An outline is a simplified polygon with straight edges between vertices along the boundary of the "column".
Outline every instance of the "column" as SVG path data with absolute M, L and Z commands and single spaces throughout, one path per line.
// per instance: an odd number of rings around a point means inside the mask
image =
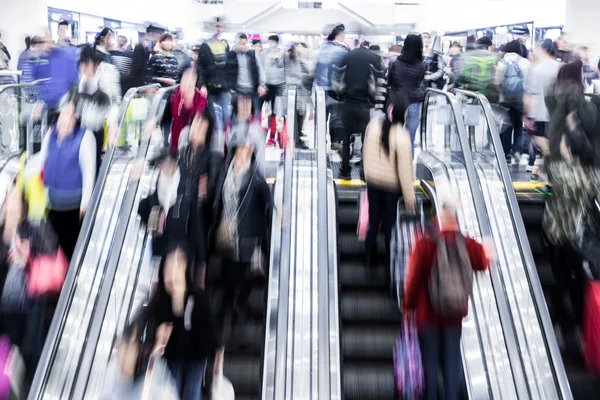
M 10 0 L 2 2 L 2 10 L 0 13 L 0 30 L 3 42 L 10 52 L 12 59 L 9 65 L 11 69 L 16 69 L 19 55 L 25 48 L 24 38 L 36 34 L 43 34 L 47 32 L 48 28 L 48 13 L 46 0 Z

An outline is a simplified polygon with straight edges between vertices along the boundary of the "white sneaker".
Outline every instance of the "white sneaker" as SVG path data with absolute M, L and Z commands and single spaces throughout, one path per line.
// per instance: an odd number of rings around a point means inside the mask
M 513 160 L 515 164 L 519 165 L 521 161 L 521 154 L 519 152 L 515 152 L 513 155 Z
M 533 170 L 534 166 L 527 165 L 526 167 L 526 171 L 529 172 L 531 172 Z

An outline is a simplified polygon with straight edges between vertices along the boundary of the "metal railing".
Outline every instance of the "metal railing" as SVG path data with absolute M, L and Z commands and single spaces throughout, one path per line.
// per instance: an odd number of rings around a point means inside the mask
M 60 333 L 64 329 L 69 306 L 73 300 L 75 284 L 79 271 L 79 267 L 82 263 L 89 244 L 97 213 L 115 152 L 115 147 L 110 145 L 105 156 L 88 206 L 88 210 L 83 220 L 80 233 L 63 286 L 52 321 L 33 382 L 30 389 L 29 400 L 43 398 L 43 392 L 53 359 L 58 348 Z M 159 85 L 150 85 L 142 87 L 130 89 L 122 99 L 118 120 L 121 127 L 130 103 L 133 98 L 141 91 L 153 88 Z
M 492 109 L 486 97 L 480 94 L 462 90 L 454 89 L 454 93 L 478 104 L 485 122 L 484 135 L 488 133 L 491 147 L 496 160 L 502 185 L 506 195 L 506 201 L 512 222 L 510 226 L 514 227 L 516 237 L 529 283 L 528 287 L 531 291 L 535 300 L 538 320 L 542 328 L 542 332 L 557 386 L 562 399 L 572 399 L 572 395 L 564 366 L 545 299 L 526 231 L 521 214 L 509 169 L 505 159 L 497 124 L 495 123 Z M 485 182 L 479 182 L 483 186 Z

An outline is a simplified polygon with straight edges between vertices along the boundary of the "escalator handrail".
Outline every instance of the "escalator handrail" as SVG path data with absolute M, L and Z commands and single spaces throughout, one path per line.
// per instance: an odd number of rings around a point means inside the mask
M 292 175 L 294 152 L 293 147 L 287 147 L 284 152 L 283 173 L 283 182 L 276 181 L 276 185 L 283 184 L 281 207 L 273 211 L 281 213 L 281 219 L 275 215 L 272 220 L 271 243 L 271 261 L 269 269 L 268 299 L 270 299 L 273 291 L 278 290 L 277 310 L 267 309 L 263 365 L 262 400 L 269 400 L 283 399 L 285 391 L 285 379 L 287 364 L 287 344 L 289 301 L 289 286 L 291 239 L 292 235 L 291 231 L 292 215 L 291 205 L 292 201 Z M 296 86 L 288 88 L 288 131 L 294 132 L 295 123 Z M 271 347 L 272 339 L 269 339 L 271 321 L 272 317 L 276 317 L 275 328 L 275 344 Z M 279 234 L 279 244 L 274 238 Z M 279 252 L 277 260 L 276 250 Z M 276 290 L 274 285 L 278 285 Z
M 88 209 L 82 223 L 80 232 L 72 258 L 55 311 L 47 336 L 32 385 L 30 389 L 29 399 L 40 398 L 48 374 L 51 361 L 58 347 L 59 341 L 59 334 L 63 331 L 67 315 L 67 309 L 74 295 L 75 283 L 83 257 L 88 246 L 102 194 L 114 155 L 115 147 L 110 145 L 103 161 L 89 202 Z M 130 89 L 123 98 L 119 109 L 118 126 L 121 128 L 130 102 L 140 90 L 145 90 L 158 86 L 157 84 Z
M 499 166 L 502 183 L 507 194 L 508 205 L 515 228 L 530 286 L 536 301 L 538 314 L 542 324 L 542 330 L 546 340 L 546 345 L 550 354 L 551 361 L 562 399 L 573 399 L 566 373 L 545 299 L 526 231 L 508 167 L 506 163 L 497 125 L 493 123 L 494 119 L 490 103 L 486 97 L 480 94 L 455 88 L 454 92 L 478 101 L 482 108 L 485 119 L 490 131 L 491 141 Z
M 484 198 L 476 172 L 472 156 L 465 125 L 462 117 L 460 104 L 453 94 L 436 89 L 428 88 L 425 93 L 421 123 L 421 148 L 427 152 L 427 115 L 429 100 L 432 96 L 445 97 L 451 109 L 455 124 L 460 147 L 464 161 L 467 178 L 472 191 L 473 202 L 482 237 L 492 237 L 489 218 L 486 212 Z M 510 310 L 509 304 L 502 280 L 497 269 L 492 266 L 489 271 L 496 296 L 500 320 L 504 328 L 506 346 L 518 397 L 523 399 L 531 397 L 528 383 L 525 377 L 525 369 L 521 354 L 519 350 L 514 323 Z
M 34 87 L 43 84 L 50 82 L 51 78 L 45 78 L 26 83 L 21 83 L 9 84 L 0 86 L 0 94 L 10 89 L 18 89 Z
M 72 398 L 77 399 L 84 399 L 89 377 L 89 372 L 92 366 L 95 352 L 102 328 L 104 318 L 108 305 L 119 260 L 124 249 L 123 245 L 129 225 L 131 215 L 134 211 L 135 202 L 141 178 L 128 182 L 115 230 L 114 239 L 108 262 L 98 293 L 93 311 L 92 322 L 88 330 L 86 338 L 86 344 L 79 362 L 79 371 Z M 152 100 L 149 112 L 149 125 L 161 120 L 167 105 L 166 98 L 175 87 L 160 88 Z M 151 137 L 143 137 L 136 157 L 146 159 L 151 141 Z M 85 379 L 81 379 L 80 373 L 87 373 Z

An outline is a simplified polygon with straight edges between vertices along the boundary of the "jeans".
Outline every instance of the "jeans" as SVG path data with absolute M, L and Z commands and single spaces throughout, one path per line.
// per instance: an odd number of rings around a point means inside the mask
M 462 382 L 462 366 L 460 348 L 460 342 L 462 325 L 458 325 L 438 326 L 427 327 L 419 331 L 419 340 L 425 380 L 425 394 L 424 399 L 429 400 L 436 400 L 438 392 L 438 366 L 440 351 L 442 351 L 443 361 L 444 400 L 455 400 L 459 398 L 459 394 Z
M 344 127 L 343 131 L 342 164 L 342 171 L 350 171 L 350 138 L 352 134 L 360 133 L 364 144 L 364 136 L 370 117 L 370 104 L 354 103 L 345 103 L 343 106 L 343 117 Z
M 206 360 L 203 361 L 168 361 L 168 366 L 177 386 L 179 393 L 183 400 L 202 400 L 202 386 L 206 364 Z
M 365 246 L 367 261 L 367 265 L 373 265 L 377 252 L 377 237 L 381 226 L 385 237 L 386 252 L 388 263 L 390 259 L 390 246 L 392 229 L 397 218 L 397 205 L 400 198 L 400 193 L 392 192 L 369 185 L 367 187 L 367 194 L 369 206 L 369 225 L 365 242 Z
M 421 115 L 422 103 L 410 103 L 407 109 L 407 114 L 405 123 L 405 127 L 408 131 L 410 135 L 411 143 L 414 151 L 414 146 L 416 134 L 418 128 L 421 121 Z
M 229 91 L 225 91 L 217 93 L 209 93 L 207 101 L 213 105 L 212 107 L 211 108 L 217 131 L 221 134 L 223 133 L 227 125 L 231 121 L 230 108 L 231 97 Z M 214 105 L 218 105 L 221 109 L 221 113 L 218 113 L 215 108 Z
M 502 133 L 502 144 L 505 155 L 509 155 L 511 152 L 522 153 L 522 140 L 523 124 L 522 120 L 523 116 L 523 104 L 518 102 L 516 103 L 503 103 L 502 105 L 507 108 L 510 123 Z

